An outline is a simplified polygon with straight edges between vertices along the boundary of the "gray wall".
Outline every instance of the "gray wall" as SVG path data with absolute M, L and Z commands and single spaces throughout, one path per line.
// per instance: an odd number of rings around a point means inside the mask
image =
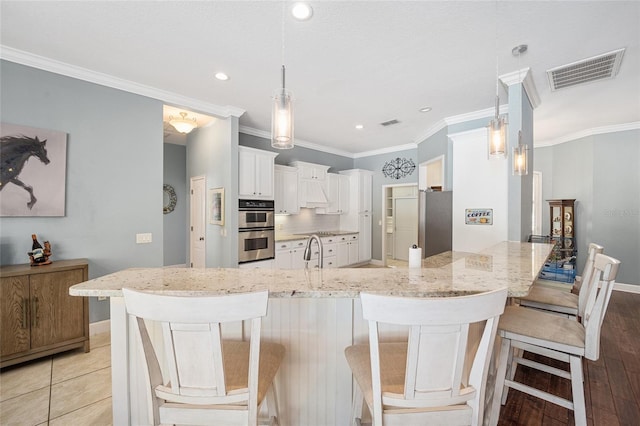
M 26 263 L 32 233 L 38 234 L 41 239 L 52 241 L 53 261 L 62 259 L 85 258 L 89 259 L 89 275 L 93 278 L 130 267 L 157 267 L 163 264 L 163 220 L 162 216 L 163 144 L 162 103 L 155 100 L 1 60 L 0 69 L 2 122 L 63 131 L 67 133 L 66 215 L 62 217 L 0 217 L 0 258 L 2 264 Z M 109 318 L 108 302 L 90 298 L 90 322 Z M 135 233 L 153 233 L 153 243 L 141 245 L 135 244 Z
M 576 222 L 579 272 L 583 267 L 586 254 L 586 247 L 591 241 L 605 246 L 605 253 L 619 259 L 622 263 L 617 282 L 640 285 L 640 167 L 640 129 L 620 132 L 590 136 L 550 147 L 535 149 L 534 160 L 534 169 L 542 172 L 544 200 L 567 198 L 577 200 L 575 218 Z M 549 234 L 549 218 L 548 205 L 543 205 L 543 234 Z
M 382 247 L 382 226 L 379 222 L 383 220 L 382 203 L 382 185 L 404 184 L 413 183 L 417 185 L 418 181 L 418 154 L 417 149 L 411 149 L 393 153 L 364 157 L 355 159 L 355 168 L 373 171 L 372 198 L 373 209 L 372 220 L 372 259 L 383 260 Z M 395 179 L 391 177 L 385 177 L 381 170 L 385 163 L 398 157 L 412 160 L 417 165 L 413 173 L 400 179 Z
M 164 232 L 163 251 L 163 263 L 165 266 L 182 264 L 186 264 L 187 234 L 187 215 L 189 198 L 188 195 L 188 184 L 186 178 L 186 146 L 173 144 L 164 144 L 164 183 L 172 186 L 176 192 L 177 200 L 174 211 L 163 216 L 163 228 Z
M 315 150 L 298 146 L 288 150 L 279 150 L 271 147 L 269 139 L 247 134 L 240 133 L 239 140 L 240 145 L 278 153 L 278 155 L 275 159 L 275 164 L 286 165 L 294 161 L 302 161 L 317 164 L 328 165 L 332 166 L 329 172 L 336 172 L 342 170 L 353 169 L 354 160 L 351 158 Z
M 238 257 L 237 219 L 238 199 L 238 120 L 235 116 L 227 119 L 216 119 L 208 126 L 194 130 L 187 136 L 187 186 L 191 177 L 204 175 L 206 179 L 206 189 L 219 188 L 225 188 L 225 222 L 223 226 L 210 224 L 207 216 L 206 221 L 206 267 L 237 267 Z M 187 243 L 187 253 L 186 258 L 188 262 L 190 250 Z M 209 197 L 207 192 L 207 202 Z

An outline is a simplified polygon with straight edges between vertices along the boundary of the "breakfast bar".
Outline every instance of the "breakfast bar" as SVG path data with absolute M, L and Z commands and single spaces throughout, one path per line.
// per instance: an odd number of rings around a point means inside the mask
M 262 339 L 282 343 L 286 348 L 286 356 L 276 379 L 281 425 L 348 425 L 352 394 L 351 373 L 343 354 L 344 347 L 367 339 L 367 326 L 362 317 L 358 297 L 361 292 L 410 297 L 449 297 L 473 294 L 506 287 L 510 297 L 525 296 L 554 246 L 550 244 L 503 242 L 476 253 L 446 252 L 424 259 L 421 268 L 360 268 L 281 270 L 221 268 L 209 269 L 174 268 L 133 268 L 114 273 L 73 286 L 70 295 L 110 297 L 111 315 L 113 424 L 150 424 L 149 389 L 144 386 L 145 379 L 136 334 L 126 315 L 121 291 L 123 287 L 155 293 L 190 296 L 219 295 L 267 290 L 270 296 L 268 314 L 263 320 Z M 242 324 L 233 324 L 222 331 L 226 338 L 242 339 L 246 332 Z M 383 330 L 386 337 L 393 338 L 402 335 L 403 330 Z M 151 326 L 152 340 L 155 331 Z

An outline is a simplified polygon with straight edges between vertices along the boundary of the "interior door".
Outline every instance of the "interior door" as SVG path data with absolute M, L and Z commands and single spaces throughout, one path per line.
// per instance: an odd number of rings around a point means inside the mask
M 418 244 L 418 202 L 417 198 L 396 198 L 394 201 L 394 218 L 395 222 L 394 243 L 394 258 L 400 260 L 408 261 L 409 248 L 414 244 Z
M 205 268 L 206 264 L 205 255 L 206 255 L 205 226 L 205 219 L 206 215 L 205 204 L 206 197 L 205 188 L 205 176 L 198 176 L 190 179 L 190 266 L 193 268 Z

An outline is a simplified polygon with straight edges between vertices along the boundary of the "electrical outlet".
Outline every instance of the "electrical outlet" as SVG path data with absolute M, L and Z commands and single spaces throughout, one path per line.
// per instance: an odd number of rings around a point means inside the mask
M 144 244 L 151 243 L 152 241 L 152 233 L 139 233 L 141 234 L 136 234 L 136 244 Z

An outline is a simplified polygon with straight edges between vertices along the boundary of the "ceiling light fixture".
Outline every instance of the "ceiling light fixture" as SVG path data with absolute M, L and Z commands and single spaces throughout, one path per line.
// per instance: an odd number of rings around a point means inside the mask
M 426 112 L 430 112 L 432 109 L 432 107 L 422 107 L 424 108 L 420 108 L 419 111 L 424 113 Z
M 285 89 L 285 73 L 284 56 L 285 46 L 284 42 L 285 38 L 285 2 L 283 2 L 282 13 L 282 67 L 281 71 L 282 79 L 282 89 L 277 89 L 273 100 L 271 130 L 271 147 L 278 149 L 290 149 L 294 147 L 294 120 L 292 93 Z
M 361 124 L 357 124 L 356 126 L 355 124 L 355 128 L 358 130 L 362 130 L 364 127 L 365 126 Z
M 179 132 L 185 134 L 190 133 L 193 129 L 197 127 L 196 118 L 187 118 L 187 112 L 180 112 L 180 118 L 175 118 L 172 116 L 169 117 L 169 123 Z
M 507 148 L 507 120 L 505 116 L 499 116 L 499 69 L 497 41 L 498 37 L 497 24 L 498 20 L 497 11 L 497 2 L 496 0 L 495 35 L 496 65 L 496 85 L 495 108 L 495 115 L 487 127 L 488 133 L 488 152 L 489 158 L 506 158 Z
M 222 81 L 226 81 L 229 80 L 229 76 L 225 73 L 223 72 L 219 72 L 215 74 L 215 78 Z
M 309 4 L 302 2 L 297 2 L 291 7 L 291 12 L 295 19 L 302 21 L 307 20 L 311 18 L 313 14 L 313 10 Z

